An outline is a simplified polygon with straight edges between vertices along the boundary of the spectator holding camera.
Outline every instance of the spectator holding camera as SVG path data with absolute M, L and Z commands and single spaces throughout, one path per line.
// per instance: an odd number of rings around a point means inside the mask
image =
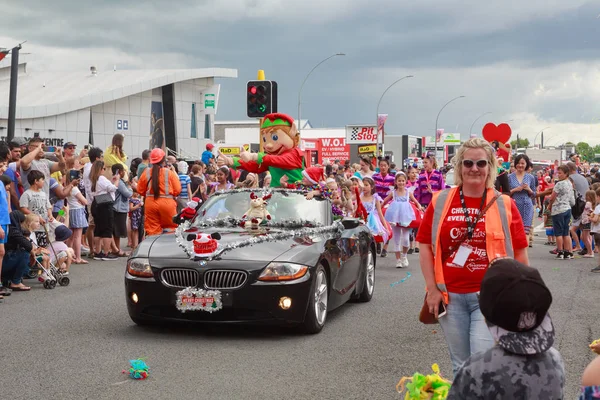
M 114 242 L 117 250 L 115 254 L 121 257 L 124 257 L 129 255 L 121 250 L 120 245 L 120 239 L 128 237 L 127 224 L 127 216 L 130 209 L 129 204 L 129 200 L 133 193 L 124 180 L 126 175 L 124 166 L 121 164 L 115 164 L 111 167 L 113 176 L 118 177 L 118 181 L 114 185 L 118 187 L 115 193 L 115 201 L 113 206 L 114 216 L 114 224 L 113 228 L 114 236 Z
M 88 227 L 88 221 L 86 215 L 85 208 L 88 204 L 87 200 L 80 191 L 77 185 L 73 185 L 73 182 L 79 180 L 80 171 L 74 170 L 70 170 L 66 177 L 68 185 L 71 185 L 72 188 L 68 197 L 67 198 L 67 203 L 69 207 L 69 227 L 73 233 L 69 243 L 69 247 L 73 248 L 74 254 L 74 258 L 73 262 L 76 264 L 87 264 L 89 263 L 81 258 L 81 242 L 83 229 Z
M 55 151 L 55 155 L 59 162 L 53 162 L 49 160 L 45 159 L 44 146 L 43 138 L 35 137 L 29 140 L 28 153 L 20 159 L 20 168 L 22 180 L 22 184 L 25 190 L 29 189 L 30 187 L 28 176 L 31 171 L 38 171 L 42 173 L 44 180 L 42 190 L 49 199 L 49 190 L 50 174 L 61 171 L 67 166 L 62 155 L 62 149 L 58 146 Z
M 128 173 L 127 166 L 126 168 L 128 158 L 123 149 L 124 137 L 122 134 L 118 133 L 113 136 L 112 140 L 111 145 L 107 147 L 104 153 L 104 162 L 106 169 L 104 173 L 105 177 L 110 180 L 112 177 L 112 173 L 111 166 L 117 164 L 122 164 Z

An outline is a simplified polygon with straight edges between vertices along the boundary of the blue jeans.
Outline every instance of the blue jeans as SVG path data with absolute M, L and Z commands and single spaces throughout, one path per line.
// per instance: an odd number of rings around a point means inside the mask
M 17 286 L 21 282 L 24 275 L 28 273 L 29 267 L 30 253 L 23 251 L 8 251 L 5 255 L 2 261 L 2 281 L 9 281 Z
M 571 209 L 564 212 L 553 216 L 552 217 L 553 228 L 555 236 L 559 236 L 566 237 L 570 236 L 569 230 L 570 226 L 571 216 Z
M 479 302 L 476 293 L 463 294 L 449 293 L 450 302 L 447 306 L 447 314 L 439 319 L 449 350 L 453 367 L 453 373 L 456 374 L 464 362 L 472 355 L 479 352 L 487 350 L 495 345 L 493 339 L 482 314 L 479 307 Z

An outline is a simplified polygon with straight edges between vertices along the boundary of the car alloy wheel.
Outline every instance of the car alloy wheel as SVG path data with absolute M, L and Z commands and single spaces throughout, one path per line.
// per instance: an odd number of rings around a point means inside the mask
M 374 292 L 375 284 L 376 255 L 374 248 L 369 250 L 368 255 L 367 253 L 364 268 L 364 283 L 359 294 L 358 292 L 355 298 L 358 302 L 369 302 L 372 298 Z
M 375 266 L 374 264 L 372 252 L 369 252 L 368 256 L 367 257 L 367 263 L 365 277 L 366 275 L 366 281 L 365 283 L 368 294 L 371 295 L 373 294 L 375 277 Z
M 319 325 L 324 325 L 327 314 L 328 293 L 328 289 L 327 278 L 324 271 L 322 269 L 317 272 L 314 294 L 314 305 L 315 319 Z

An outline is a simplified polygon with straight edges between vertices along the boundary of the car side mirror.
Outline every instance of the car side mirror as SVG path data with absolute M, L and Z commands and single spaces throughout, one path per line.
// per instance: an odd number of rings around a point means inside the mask
M 360 220 L 357 218 L 345 218 L 341 221 L 344 228 L 344 229 L 348 230 L 357 228 L 360 224 Z

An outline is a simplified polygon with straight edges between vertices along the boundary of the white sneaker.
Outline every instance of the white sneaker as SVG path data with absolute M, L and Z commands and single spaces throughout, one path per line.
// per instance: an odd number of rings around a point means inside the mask
M 404 263 L 402 259 L 397 259 L 396 266 L 396 268 L 402 268 L 404 267 Z
M 403 263 L 403 267 L 409 267 L 409 263 L 408 259 L 406 255 L 405 255 L 403 256 L 402 256 L 401 260 Z

